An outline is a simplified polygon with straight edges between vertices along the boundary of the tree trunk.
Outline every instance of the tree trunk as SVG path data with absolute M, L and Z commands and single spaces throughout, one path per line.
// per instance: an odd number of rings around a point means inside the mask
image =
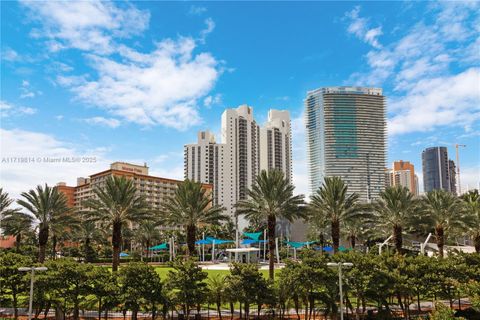
M 57 240 L 57 236 L 54 234 L 52 237 L 52 259 L 56 260 L 56 252 Z
M 102 300 L 103 299 L 99 298 L 98 305 L 98 320 L 101 320 L 102 310 Z
M 74 303 L 73 318 L 74 320 L 78 320 L 79 318 L 79 309 L 78 302 L 76 302 Z
M 352 249 L 355 249 L 356 241 L 356 237 L 355 235 L 351 235 L 350 238 L 350 242 Z
M 16 236 L 15 243 L 16 253 L 20 253 L 20 248 L 21 240 L 22 236 L 21 233 L 18 233 Z
M 474 239 L 473 240 L 476 253 L 480 253 L 480 232 L 478 232 L 474 237 Z
M 402 232 L 402 227 L 397 225 L 396 224 L 393 228 L 393 239 L 396 250 L 398 254 L 402 254 L 403 253 L 402 249 L 403 245 Z
M 120 263 L 120 248 L 122 241 L 122 236 L 121 231 L 122 233 L 121 227 L 122 229 L 121 223 L 117 222 L 116 221 L 113 225 L 112 238 L 113 254 L 112 261 L 112 272 L 116 272 Z
M 444 256 L 444 230 L 443 226 L 436 226 L 435 230 L 436 234 L 438 250 L 439 251 L 439 255 L 442 259 Z
M 186 235 L 187 239 L 188 254 L 190 257 L 195 255 L 195 250 L 196 230 L 196 226 L 194 225 L 187 225 L 186 229 L 187 234 Z
M 221 307 L 221 303 L 217 302 L 217 309 L 218 315 L 220 320 L 222 320 Z
M 334 253 L 337 253 L 339 248 L 340 229 L 340 225 L 339 221 L 335 219 L 331 221 L 331 227 L 332 241 L 333 245 Z
M 147 240 L 146 243 L 146 251 L 147 251 L 146 253 L 147 263 L 150 262 L 152 262 L 147 260 L 150 258 L 150 249 L 149 251 L 150 245 L 151 245 L 149 240 Z M 143 252 L 143 247 L 142 250 Z
M 267 227 L 268 238 L 269 252 L 269 279 L 273 280 L 274 278 L 274 271 L 275 249 L 275 236 L 276 218 L 273 214 L 268 216 Z
M 16 292 L 12 293 L 13 298 L 13 300 L 14 317 L 14 319 L 18 319 L 18 308 L 17 295 Z
M 39 235 L 39 251 L 38 262 L 40 263 L 44 263 L 45 259 L 46 246 L 48 241 L 49 234 L 49 230 L 48 226 L 44 227 L 45 226 L 40 226 Z
M 321 253 L 323 256 L 323 252 L 324 248 L 323 250 L 325 243 L 325 238 L 323 232 L 321 232 L 319 238 L 319 240 L 321 248 Z

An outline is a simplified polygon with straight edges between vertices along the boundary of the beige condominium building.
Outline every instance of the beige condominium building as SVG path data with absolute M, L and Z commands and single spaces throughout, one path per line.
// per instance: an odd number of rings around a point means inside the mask
M 409 189 L 411 193 L 417 196 L 419 195 L 418 177 L 415 173 L 414 165 L 407 161 L 400 160 L 398 161 L 394 161 L 391 169 L 388 169 L 388 174 L 386 177 L 386 186 L 393 186 L 400 185 L 405 187 Z
M 142 165 L 138 165 L 122 162 L 115 162 L 110 165 L 110 169 L 101 172 L 95 173 L 86 178 L 83 177 L 77 178 L 77 186 L 68 186 L 62 182 L 57 184 L 58 189 L 64 193 L 67 197 L 69 205 L 78 209 L 84 209 L 82 202 L 94 196 L 93 190 L 96 188 L 102 188 L 105 184 L 108 177 L 117 176 L 122 176 L 133 180 L 138 193 L 144 196 L 153 209 L 159 209 L 162 204 L 168 197 L 173 196 L 178 184 L 183 181 L 149 175 L 149 169 L 146 164 Z M 209 184 L 203 184 L 203 186 L 210 194 L 213 186 Z
M 247 191 L 252 185 L 260 170 L 274 168 L 282 169 L 287 177 L 291 177 L 291 148 L 290 117 L 288 111 L 270 110 L 266 126 L 261 128 L 254 119 L 252 106 L 242 105 L 234 109 L 227 109 L 222 113 L 221 140 L 218 144 L 210 131 L 199 131 L 197 143 L 184 145 L 184 173 L 186 178 L 213 185 L 213 195 L 214 203 L 223 206 L 232 218 L 235 214 L 235 204 L 240 200 L 247 198 Z M 240 217 L 239 224 L 241 228 L 245 226 L 247 222 Z

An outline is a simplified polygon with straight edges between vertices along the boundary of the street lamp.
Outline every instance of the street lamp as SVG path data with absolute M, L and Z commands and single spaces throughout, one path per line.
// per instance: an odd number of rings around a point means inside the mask
M 343 320 L 343 297 L 342 278 L 342 267 L 351 267 L 354 265 L 353 264 L 348 262 L 342 263 L 337 263 L 331 262 L 326 264 L 328 265 L 326 266 L 334 268 L 338 268 L 339 278 L 339 283 L 340 303 L 340 319 Z
M 28 316 L 28 320 L 32 320 L 32 310 L 33 298 L 34 278 L 35 271 L 45 271 L 48 269 L 45 267 L 21 267 L 17 269 L 19 270 L 17 271 L 24 272 L 31 272 L 30 290 L 29 307 Z

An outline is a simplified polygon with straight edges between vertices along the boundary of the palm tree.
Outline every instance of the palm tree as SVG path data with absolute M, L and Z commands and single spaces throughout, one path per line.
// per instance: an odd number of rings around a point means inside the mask
M 0 188 L 0 221 L 3 221 L 3 218 L 14 213 L 19 211 L 19 209 L 18 208 L 12 209 L 9 208 L 10 206 L 14 201 L 14 200 L 9 198 L 9 194 L 8 193 L 3 191 L 3 188 Z
M 331 234 L 333 245 L 334 253 L 338 252 L 340 235 L 340 227 L 341 223 L 357 216 L 364 208 L 359 203 L 359 195 L 355 193 L 348 195 L 348 187 L 342 180 L 340 177 L 326 177 L 323 184 L 311 198 L 310 206 L 311 218 L 327 220 L 330 222 L 331 230 Z
M 1 225 L 5 235 L 15 236 L 15 243 L 16 251 L 20 253 L 20 247 L 23 236 L 33 231 L 33 226 L 34 219 L 31 215 L 23 213 L 19 211 L 13 211 L 13 209 L 11 213 L 4 216 Z
M 150 218 L 151 215 L 150 208 L 144 196 L 136 194 L 138 193 L 133 181 L 124 177 L 112 176 L 108 177 L 104 186 L 98 187 L 93 190 L 95 197 L 86 200 L 82 205 L 90 210 L 83 212 L 88 220 L 102 224 L 104 228 L 111 228 L 112 232 L 112 245 L 113 249 L 112 270 L 117 272 L 120 261 L 120 255 L 122 240 L 122 229 L 128 227 L 132 224 Z
M 136 240 L 140 243 L 142 247 L 142 252 L 145 247 L 147 250 L 147 258 L 149 258 L 150 248 L 153 243 L 160 240 L 161 236 L 160 232 L 158 228 L 161 224 L 160 220 L 155 220 L 151 219 L 153 220 L 142 221 L 139 225 L 135 232 L 135 236 Z
M 355 249 L 356 244 L 359 239 L 364 236 L 365 232 L 365 228 L 364 221 L 363 221 L 359 219 L 351 219 L 346 221 L 345 221 L 342 227 L 344 229 L 346 236 L 347 240 L 350 242 L 351 249 Z
M 93 243 L 97 242 L 98 243 L 102 243 L 103 240 L 106 239 L 106 232 L 102 229 L 97 227 L 93 221 L 86 220 L 79 223 L 78 227 L 74 230 L 74 239 L 80 242 L 83 246 L 83 250 L 84 258 L 86 262 L 93 262 L 93 256 L 94 252 Z
M 216 224 L 228 218 L 222 214 L 224 208 L 217 205 L 212 205 L 212 200 L 206 189 L 202 187 L 201 183 L 187 179 L 179 184 L 173 196 L 168 198 L 162 207 L 161 211 L 164 216 L 167 223 L 173 226 L 183 226 L 185 230 L 188 250 L 188 255 L 192 257 L 195 253 L 196 230 L 199 225 L 208 224 Z
M 210 290 L 211 298 L 212 302 L 214 302 L 216 306 L 219 319 L 222 320 L 221 308 L 222 304 L 224 301 L 226 289 L 225 281 L 225 277 L 218 274 L 208 278 L 209 292 Z
M 468 216 L 466 215 L 461 202 L 456 196 L 449 192 L 444 190 L 434 190 L 427 193 L 423 200 L 423 210 L 431 226 L 433 225 L 435 234 L 440 257 L 444 257 L 444 247 L 446 235 L 445 234 L 449 232 L 464 230 L 466 227 L 466 223 Z
M 55 259 L 57 252 L 57 247 L 58 243 L 62 244 L 68 240 L 72 240 L 74 235 L 74 231 L 79 228 L 80 222 L 77 216 L 72 215 L 73 210 L 71 210 L 69 214 L 54 218 L 51 224 L 50 232 L 52 243 L 52 258 Z
M 474 244 L 475 249 L 477 253 L 480 253 L 480 197 L 479 190 L 475 189 L 468 192 L 462 195 L 461 198 L 463 201 L 466 212 L 470 221 L 470 229 L 472 236 Z
M 284 175 L 282 171 L 275 169 L 267 171 L 262 170 L 256 178 L 252 188 L 247 191 L 248 199 L 244 200 L 240 200 L 237 204 L 237 213 L 245 215 L 246 219 L 259 221 L 264 220 L 267 224 L 267 229 L 269 252 L 269 275 L 270 279 L 274 280 L 274 263 L 275 241 L 275 232 L 277 219 L 285 219 L 291 222 L 296 218 L 303 217 L 302 205 L 304 204 L 303 195 L 293 195 L 294 187 Z
M 68 207 L 66 196 L 55 187 L 52 188 L 45 184 L 45 188 L 38 184 L 36 190 L 31 190 L 28 192 L 24 192 L 20 195 L 24 198 L 17 201 L 17 203 L 29 211 L 35 218 L 38 222 L 38 237 L 39 251 L 38 262 L 43 263 L 45 259 L 45 255 L 46 247 L 49 237 L 52 228 L 57 228 L 58 226 L 67 224 L 71 218 L 71 208 Z
M 373 205 L 372 219 L 371 223 L 382 232 L 386 232 L 391 233 L 397 253 L 402 253 L 403 240 L 402 235 L 406 228 L 411 226 L 418 210 L 418 201 L 410 191 L 409 189 L 403 186 L 393 186 L 380 193 L 380 197 Z

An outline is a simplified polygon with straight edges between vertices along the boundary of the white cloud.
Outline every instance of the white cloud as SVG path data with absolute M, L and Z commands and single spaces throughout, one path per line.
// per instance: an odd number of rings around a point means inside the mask
M 25 0 L 21 3 L 30 10 L 30 18 L 41 23 L 43 28 L 34 30 L 30 33 L 34 38 L 47 38 L 47 45 L 51 51 L 57 51 L 69 48 L 74 48 L 86 51 L 93 51 L 99 53 L 110 53 L 114 51 L 114 46 L 113 38 L 118 37 L 123 38 L 140 34 L 147 28 L 150 17 L 149 12 L 140 10 L 129 4 L 125 4 L 122 8 L 109 1 L 104 2 L 99 0 L 62 2 L 52 1 L 42 2 Z
M 22 106 L 18 106 L 10 103 L 6 101 L 0 100 L 0 118 L 5 118 L 18 116 L 27 115 L 32 115 L 36 113 L 37 109 L 29 107 Z
M 18 107 L 18 112 L 20 112 L 22 114 L 28 115 L 32 115 L 36 113 L 37 111 L 36 109 L 28 107 L 20 107 L 19 109 Z
M 37 94 L 41 96 L 42 92 L 33 90 L 28 80 L 22 80 L 22 84 L 20 88 L 21 93 L 20 96 L 21 99 L 30 98 L 34 98 Z
M 199 38 L 180 37 L 176 40 L 165 39 L 156 43 L 152 52 L 142 52 L 119 43 L 117 39 L 139 34 L 147 28 L 150 17 L 150 12 L 140 10 L 129 4 L 114 2 L 104 2 L 95 0 L 82 2 L 54 2 L 42 3 L 24 0 L 22 3 L 31 11 L 31 19 L 41 23 L 42 28 L 31 33 L 34 37 L 46 38 L 51 50 L 61 50 L 67 48 L 73 48 L 85 51 L 83 56 L 94 72 L 66 76 L 63 72 L 72 71 L 71 67 L 62 63 L 52 67 L 58 74 L 56 78 L 57 83 L 68 88 L 76 95 L 76 99 L 104 109 L 112 115 L 145 126 L 161 125 L 183 130 L 201 122 L 197 104 L 207 97 L 223 70 L 223 62 L 219 62 L 208 52 L 193 53 L 198 43 L 204 43 L 206 36 L 214 30 L 215 24 L 211 17 L 205 20 L 206 28 L 200 31 Z M 217 102 L 219 98 L 212 97 L 211 103 Z M 30 97 L 32 93 L 25 93 L 22 97 Z
M 56 114 L 55 119 L 59 121 L 63 120 L 64 116 L 62 115 L 57 115 Z
M 87 55 L 91 65 L 98 74 L 98 78 L 94 80 L 89 80 L 85 77 L 79 76 L 61 76 L 57 78 L 59 83 L 70 88 L 77 96 L 81 100 L 107 110 L 112 114 L 123 118 L 128 121 L 148 126 L 158 124 L 183 130 L 200 123 L 200 118 L 197 106 L 198 99 L 205 97 L 213 87 L 222 71 L 220 64 L 210 53 L 192 53 L 196 46 L 195 40 L 188 38 L 181 38 L 176 41 L 167 39 L 157 43 L 155 51 L 148 53 L 142 53 L 123 46 L 119 53 L 123 58 L 122 63 L 113 59 L 92 54 Z
M 461 171 L 460 180 L 462 188 L 462 193 L 473 189 L 480 188 L 480 165 L 476 165 L 476 166 L 461 167 Z
M 33 188 L 37 185 L 47 183 L 54 186 L 57 182 L 63 181 L 70 185 L 75 185 L 77 177 L 86 176 L 106 169 L 111 161 L 106 160 L 102 149 L 88 150 L 57 139 L 53 136 L 42 133 L 22 130 L 10 130 L 0 129 L 0 145 L 1 155 L 0 159 L 2 168 L 0 172 L 0 179 L 2 187 L 13 197 L 18 198 L 21 192 L 26 191 Z M 78 157 L 90 157 L 96 160 L 93 162 L 67 161 L 70 159 L 78 159 Z M 59 162 L 48 162 L 47 159 L 60 159 Z
M 203 103 L 206 108 L 210 108 L 215 105 L 218 105 L 222 103 L 222 98 L 221 94 L 214 94 L 216 95 L 211 96 L 213 95 L 208 96 L 204 99 Z
M 215 28 L 215 23 L 212 18 L 208 18 L 204 21 L 206 25 L 206 28 L 200 31 L 200 35 L 199 42 L 201 43 L 205 43 L 206 38 Z
M 207 12 L 207 8 L 202 6 L 191 5 L 188 13 L 191 15 L 201 15 Z
M 389 93 L 389 134 L 396 134 L 431 130 L 440 126 L 453 126 L 471 127 L 479 118 L 480 95 L 479 90 L 479 69 L 475 68 L 479 62 L 478 47 L 476 49 L 476 58 L 473 59 L 472 44 L 478 42 L 478 34 L 473 31 L 480 28 L 474 24 L 479 21 L 479 3 L 446 2 L 430 5 L 431 20 L 417 22 L 413 27 L 405 29 L 405 34 L 398 40 L 380 47 L 371 42 L 372 49 L 364 56 L 369 67 L 367 72 L 352 74 L 347 84 L 386 87 L 391 86 L 394 91 Z M 347 30 L 365 41 L 362 37 L 366 32 L 368 19 L 359 17 L 359 8 L 355 7 L 352 11 L 345 13 L 352 21 Z M 452 72 L 454 63 L 461 66 L 460 71 Z
M 99 125 L 106 126 L 112 128 L 117 128 L 121 123 L 118 119 L 112 118 L 108 118 L 102 117 L 96 116 L 98 117 L 94 117 L 83 119 L 86 123 L 94 125 Z
M 388 129 L 390 134 L 399 134 L 413 131 L 426 131 L 431 130 L 439 126 L 450 125 L 463 126 L 470 125 L 480 119 L 480 93 L 479 89 L 480 77 L 480 69 L 476 68 L 471 68 L 455 76 L 443 77 L 428 79 L 424 79 L 414 85 L 408 95 L 392 102 L 392 108 L 398 110 L 403 110 L 401 112 L 389 119 Z
M 1 55 L 2 59 L 3 60 L 12 62 L 20 60 L 20 56 L 16 51 L 8 47 L 3 50 Z
M 383 34 L 381 26 L 374 28 L 369 28 L 369 22 L 367 18 L 360 17 L 360 8 L 361 7 L 357 6 L 350 11 L 345 13 L 345 18 L 349 21 L 348 32 L 353 34 L 360 39 L 376 48 L 382 48 L 377 38 Z

